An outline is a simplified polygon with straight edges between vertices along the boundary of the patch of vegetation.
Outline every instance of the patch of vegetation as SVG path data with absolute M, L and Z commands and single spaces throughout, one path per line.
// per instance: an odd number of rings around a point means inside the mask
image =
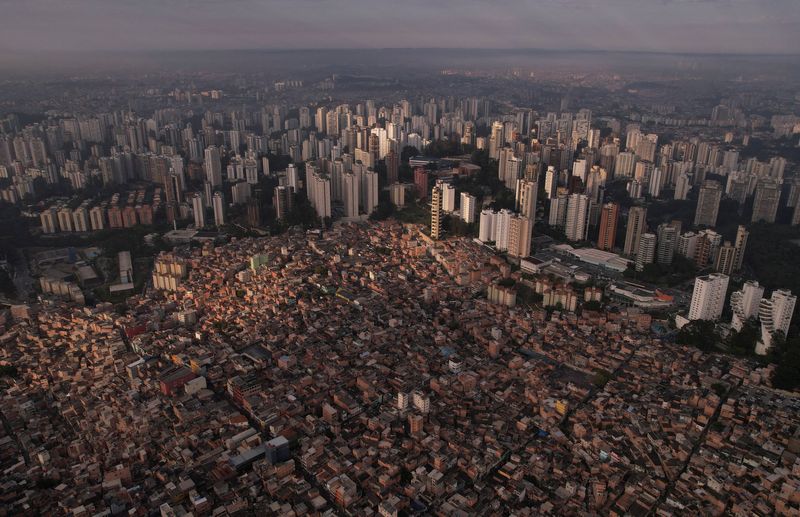
M 44 477 L 39 479 L 36 483 L 36 487 L 40 489 L 50 489 L 54 488 L 60 484 L 59 480 L 51 478 Z
M 13 365 L 0 365 L 0 377 L 6 377 L 17 378 L 19 373 L 18 368 Z
M 733 331 L 726 340 L 726 344 L 728 352 L 734 355 L 739 356 L 751 357 L 755 355 L 755 348 L 760 336 L 760 327 L 756 320 L 751 320 L 746 322 L 740 332 Z
M 443 228 L 446 234 L 446 235 L 468 237 L 472 237 L 477 236 L 477 223 L 467 223 L 462 219 L 455 215 L 446 215 L 443 219 Z
M 728 387 L 723 383 L 719 382 L 716 382 L 711 385 L 711 388 L 717 395 L 718 396 L 722 397 L 727 391 Z
M 426 146 L 424 153 L 427 156 L 439 158 L 450 156 L 455 156 L 465 154 L 472 152 L 473 146 L 461 144 L 459 141 L 443 140 L 437 140 Z
M 721 340 L 716 328 L 715 322 L 707 320 L 696 320 L 688 323 L 679 330 L 676 340 L 676 342 L 680 344 L 697 348 L 703 351 L 709 352 L 716 351 L 717 347 Z
M 795 293 L 800 292 L 800 263 L 797 259 L 800 248 L 800 227 L 794 227 L 770 224 L 756 224 L 751 227 L 745 254 L 745 262 L 752 270 L 756 279 L 769 290 L 776 289 L 788 289 Z
M 598 311 L 602 310 L 602 306 L 603 307 L 601 302 L 596 300 L 592 300 L 587 302 L 586 302 L 582 305 L 583 310 L 592 311 Z
M 0 293 L 7 298 L 11 299 L 15 298 L 17 293 L 15 285 L 7 270 L 0 270 Z
M 773 353 L 777 364 L 771 380 L 774 387 L 787 390 L 796 390 L 800 389 L 800 337 L 796 336 L 787 340 L 777 339 Z
M 666 265 L 655 263 L 645 265 L 642 271 L 636 271 L 632 264 L 624 273 L 625 278 L 636 280 L 656 285 L 671 287 L 695 278 L 697 271 L 693 261 L 679 255 L 675 255 L 671 265 Z
M 398 211 L 395 215 L 395 218 L 402 223 L 422 224 L 429 225 L 430 221 L 430 209 L 422 203 L 412 203 L 406 205 L 403 210 Z
M 603 388 L 612 378 L 611 373 L 605 370 L 601 369 L 596 369 L 592 381 L 593 385 L 599 388 Z

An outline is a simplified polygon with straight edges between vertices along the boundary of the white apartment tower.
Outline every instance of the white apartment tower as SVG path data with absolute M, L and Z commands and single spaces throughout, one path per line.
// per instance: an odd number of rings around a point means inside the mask
M 716 273 L 696 278 L 688 316 L 688 320 L 709 320 L 714 321 L 718 319 L 722 313 L 729 281 L 729 277 L 723 274 Z
M 316 211 L 318 216 L 322 219 L 331 217 L 331 183 L 329 177 L 315 172 L 308 181 L 307 189 L 309 201 Z
M 222 192 L 214 192 L 212 204 L 215 222 L 216 227 L 223 226 L 225 223 L 225 201 Z
M 455 211 L 455 206 L 456 190 L 454 186 L 447 183 L 443 183 L 442 186 L 443 195 L 442 202 L 442 207 L 443 211 L 447 213 L 451 213 Z
M 477 200 L 476 197 L 462 191 L 461 196 L 461 202 L 460 206 L 461 214 L 461 218 L 467 223 L 474 223 L 476 219 Z
M 365 170 L 362 175 L 361 188 L 362 208 L 366 214 L 370 214 L 374 211 L 378 204 L 378 173 L 372 170 Z
M 746 321 L 752 318 L 756 318 L 758 314 L 759 305 L 764 293 L 764 288 L 754 281 L 747 281 L 743 286 L 741 290 L 731 293 L 730 302 L 733 315 L 731 323 L 731 327 L 738 332 L 742 330 Z
M 763 298 L 758 307 L 759 318 L 761 322 L 761 338 L 756 347 L 756 353 L 760 355 L 765 355 L 773 347 L 773 337 L 776 333 L 785 337 L 790 325 L 796 303 L 796 298 L 789 290 L 775 290 L 769 299 Z
M 348 218 L 357 217 L 359 214 L 359 202 L 360 194 L 359 189 L 360 185 L 357 176 L 351 172 L 343 173 L 342 180 L 343 187 L 342 190 L 342 195 L 344 206 L 344 217 Z
M 205 150 L 204 159 L 204 167 L 206 175 L 206 181 L 210 183 L 213 187 L 222 186 L 222 169 L 219 149 L 215 146 L 210 146 Z
M 643 271 L 645 265 L 653 263 L 656 250 L 656 243 L 657 239 L 656 234 L 650 233 L 645 233 L 641 235 L 638 252 L 636 253 L 635 267 L 637 271 Z
M 202 195 L 198 193 L 193 196 L 192 201 L 192 207 L 194 219 L 194 224 L 196 229 L 202 229 L 205 225 L 205 208 Z
M 567 239 L 571 241 L 582 241 L 586 239 L 588 226 L 589 204 L 589 197 L 583 194 L 572 194 L 568 199 L 567 205 L 565 229 L 564 229 Z
M 489 242 L 495 240 L 495 223 L 496 213 L 489 209 L 485 209 L 480 213 L 479 232 L 479 240 L 482 242 Z
M 501 251 L 505 251 L 508 249 L 509 233 L 510 223 L 512 215 L 512 212 L 506 209 L 502 209 L 495 217 L 495 236 L 496 248 Z
M 537 186 L 536 182 L 523 179 L 518 179 L 516 187 L 516 208 L 519 213 L 534 222 L 535 218 L 537 205 Z

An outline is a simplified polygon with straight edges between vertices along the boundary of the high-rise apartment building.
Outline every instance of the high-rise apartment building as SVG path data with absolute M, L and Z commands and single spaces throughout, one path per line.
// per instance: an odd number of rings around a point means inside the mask
M 619 205 L 616 203 L 607 203 L 602 206 L 601 210 L 597 248 L 601 250 L 609 251 L 613 250 L 615 244 L 617 229 L 617 225 L 619 213 Z
M 714 271 L 728 275 L 730 275 L 733 271 L 735 262 L 736 250 L 732 243 L 726 240 L 716 253 L 716 256 L 714 262 Z
M 274 194 L 273 203 L 277 220 L 285 220 L 287 216 L 293 207 L 293 188 L 287 185 L 277 186 L 274 189 Z
M 751 219 L 753 223 L 759 222 L 774 223 L 776 218 L 779 201 L 781 193 L 781 184 L 773 180 L 762 180 L 757 184 L 754 198 L 753 211 Z
M 473 223 L 476 221 L 477 211 L 477 198 L 465 192 L 462 192 L 460 204 L 461 218 L 467 223 Z
M 664 184 L 664 173 L 661 167 L 657 167 L 653 169 L 648 182 L 648 192 L 652 198 L 660 198 L 661 190 Z
M 785 337 L 788 331 L 793 315 L 796 302 L 796 297 L 789 290 L 775 290 L 769 299 L 763 298 L 760 303 L 758 311 L 761 324 L 761 338 L 756 347 L 756 353 L 760 355 L 765 355 L 773 346 L 773 337 L 777 335 Z
M 655 234 L 651 233 L 643 233 L 640 239 L 638 250 L 636 254 L 635 267 L 638 272 L 644 270 L 645 265 L 653 263 L 655 255 L 657 238 Z
M 732 314 L 731 326 L 735 331 L 739 332 L 743 329 L 744 325 L 749 319 L 756 318 L 758 314 L 759 305 L 764 293 L 764 288 L 754 281 L 746 281 L 741 290 L 732 293 L 730 299 Z
M 678 238 L 678 230 L 675 225 L 667 223 L 663 223 L 657 227 L 657 245 L 656 260 L 659 264 L 668 265 L 672 264 Z
M 556 197 L 558 192 L 558 181 L 559 175 L 557 171 L 554 166 L 548 166 L 547 170 L 545 174 L 545 180 L 544 189 L 547 199 L 552 199 Z
M 798 202 L 795 206 L 792 213 L 791 225 L 796 226 L 800 225 L 800 202 Z
M 523 179 L 518 179 L 516 186 L 516 210 L 522 215 L 533 221 L 535 220 L 537 200 L 537 186 L 536 182 Z
M 710 229 L 705 229 L 698 233 L 693 259 L 697 268 L 701 269 L 713 264 L 716 260 L 719 249 L 722 242 L 722 236 Z
M 74 210 L 72 214 L 73 218 L 73 225 L 74 231 L 79 232 L 85 232 L 89 231 L 90 227 L 88 213 L 87 209 L 83 206 L 80 206 Z
M 72 211 L 68 207 L 64 206 L 57 211 L 58 224 L 59 227 L 62 232 L 70 232 L 74 231 L 73 224 Z
M 299 189 L 299 172 L 297 167 L 293 164 L 288 164 L 286 171 L 286 177 L 287 185 L 291 186 L 296 193 Z M 307 172 L 306 179 L 310 175 L 312 175 L 316 172 L 313 168 Z
M 614 178 L 628 178 L 633 177 L 637 160 L 637 158 L 635 154 L 631 152 L 621 152 L 616 156 L 614 172 Z
M 100 206 L 95 206 L 89 211 L 91 230 L 94 231 L 101 230 L 105 229 L 106 225 L 106 211 L 104 207 Z
M 691 189 L 691 179 L 687 173 L 679 173 L 675 181 L 674 200 L 686 200 L 688 194 Z
M 396 207 L 400 208 L 405 206 L 405 186 L 399 183 L 395 183 L 390 186 L 390 197 L 392 204 Z
M 437 183 L 432 189 L 431 198 L 431 238 L 437 240 L 441 238 L 442 213 L 443 211 L 442 205 L 443 201 L 443 189 L 441 184 Z
M 521 160 L 515 156 L 513 149 L 507 147 L 500 150 L 498 169 L 498 178 L 505 184 L 506 188 L 512 189 L 515 188 L 517 180 L 519 179 L 521 170 Z
M 224 197 L 222 192 L 214 192 L 212 204 L 215 222 L 216 227 L 223 226 L 225 223 L 225 204 Z
M 532 224 L 531 220 L 520 215 L 515 215 L 510 218 L 508 232 L 508 255 L 520 258 L 526 257 L 530 254 L 532 231 Z
M 682 256 L 693 260 L 696 252 L 697 243 L 699 239 L 699 235 L 692 231 L 679 235 L 677 240 L 676 253 Z
M 565 225 L 564 229 L 567 239 L 571 241 L 582 241 L 586 239 L 588 224 L 589 207 L 590 203 L 588 196 L 581 194 L 572 194 L 568 199 Z
M 201 194 L 197 193 L 192 198 L 192 208 L 194 220 L 194 225 L 196 229 L 202 229 L 205 225 L 205 205 Z
M 310 204 L 314 207 L 319 219 L 331 218 L 331 183 L 330 179 L 326 174 L 314 172 L 307 180 L 307 192 Z
M 204 166 L 206 177 L 206 181 L 210 183 L 212 187 L 217 187 L 222 185 L 222 168 L 219 148 L 215 146 L 206 147 L 204 158 Z
M 495 212 L 489 209 L 485 209 L 480 213 L 479 228 L 479 240 L 484 243 L 494 241 L 495 239 Z
M 418 199 L 422 201 L 427 200 L 428 190 L 429 175 L 428 171 L 421 167 L 417 167 L 414 171 L 414 183 L 416 188 L 417 194 Z
M 342 197 L 344 205 L 344 217 L 349 218 L 353 218 L 359 216 L 360 183 L 356 175 L 352 172 L 345 172 L 342 177 Z
M 56 208 L 51 207 L 40 212 L 40 221 L 42 228 L 43 233 L 48 234 L 52 234 L 58 232 L 60 228 L 58 222 L 58 217 Z
M 489 139 L 489 157 L 495 159 L 499 160 L 500 156 L 500 150 L 503 143 L 503 126 L 502 122 L 496 121 L 492 123 L 490 136 Z
M 398 182 L 399 178 L 399 174 L 400 156 L 395 150 L 389 150 L 386 156 L 385 161 L 387 177 L 387 184 L 392 185 Z
M 340 132 L 339 125 L 339 114 L 337 110 L 332 110 L 326 113 L 325 128 L 325 132 L 330 136 L 339 136 Z
M 749 234 L 745 227 L 740 225 L 737 230 L 736 238 L 734 246 L 736 251 L 735 253 L 733 271 L 739 271 L 742 267 Z
M 495 225 L 494 224 L 495 232 L 495 247 L 501 251 L 508 251 L 509 232 L 510 222 L 513 214 L 510 210 L 504 209 L 498 212 L 494 217 Z
M 548 226 L 559 228 L 564 228 L 566 224 L 566 219 L 568 204 L 568 196 L 564 195 L 561 195 L 551 199 L 548 220 Z
M 688 320 L 708 320 L 715 321 L 721 316 L 724 305 L 729 279 L 727 275 L 715 273 L 696 278 L 688 316 Z
M 456 188 L 451 184 L 449 183 L 442 183 L 441 185 L 443 197 L 442 200 L 442 208 L 445 213 L 453 213 L 455 210 Z
M 694 220 L 694 226 L 706 226 L 713 227 L 716 225 L 720 203 L 722 195 L 722 187 L 718 182 L 711 180 L 706 180 L 700 189 Z
M 626 231 L 626 237 L 623 250 L 624 255 L 633 256 L 637 254 L 641 237 L 645 233 L 647 225 L 646 222 L 647 211 L 645 207 L 634 206 L 630 208 L 628 216 Z
M 369 169 L 362 172 L 361 183 L 361 202 L 363 211 L 367 214 L 370 214 L 374 211 L 378 204 L 378 173 L 370 169 Z

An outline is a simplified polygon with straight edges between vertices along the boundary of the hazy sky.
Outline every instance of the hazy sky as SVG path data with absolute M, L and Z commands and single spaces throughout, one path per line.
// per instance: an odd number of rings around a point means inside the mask
M 800 53 L 800 0 L 0 0 L 0 51 L 33 50 L 118 50 L 284 48 L 369 48 L 428 47 L 596 49 L 704 52 Z

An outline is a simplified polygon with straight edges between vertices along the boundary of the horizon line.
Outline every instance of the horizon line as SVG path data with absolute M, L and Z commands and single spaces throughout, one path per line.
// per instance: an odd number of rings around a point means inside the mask
M 0 55 L 51 54 L 144 54 L 178 52 L 191 53 L 270 52 L 276 53 L 353 51 L 370 52 L 399 51 L 498 51 L 521 52 L 622 54 L 646 54 L 700 56 L 734 56 L 753 57 L 760 56 L 783 57 L 800 57 L 800 52 L 754 52 L 732 51 L 696 51 L 628 49 L 596 49 L 574 48 L 561 49 L 533 47 L 447 47 L 424 46 L 420 47 L 313 47 L 291 48 L 279 47 L 214 49 L 198 48 L 131 49 L 28 49 L 5 51 L 0 51 Z

